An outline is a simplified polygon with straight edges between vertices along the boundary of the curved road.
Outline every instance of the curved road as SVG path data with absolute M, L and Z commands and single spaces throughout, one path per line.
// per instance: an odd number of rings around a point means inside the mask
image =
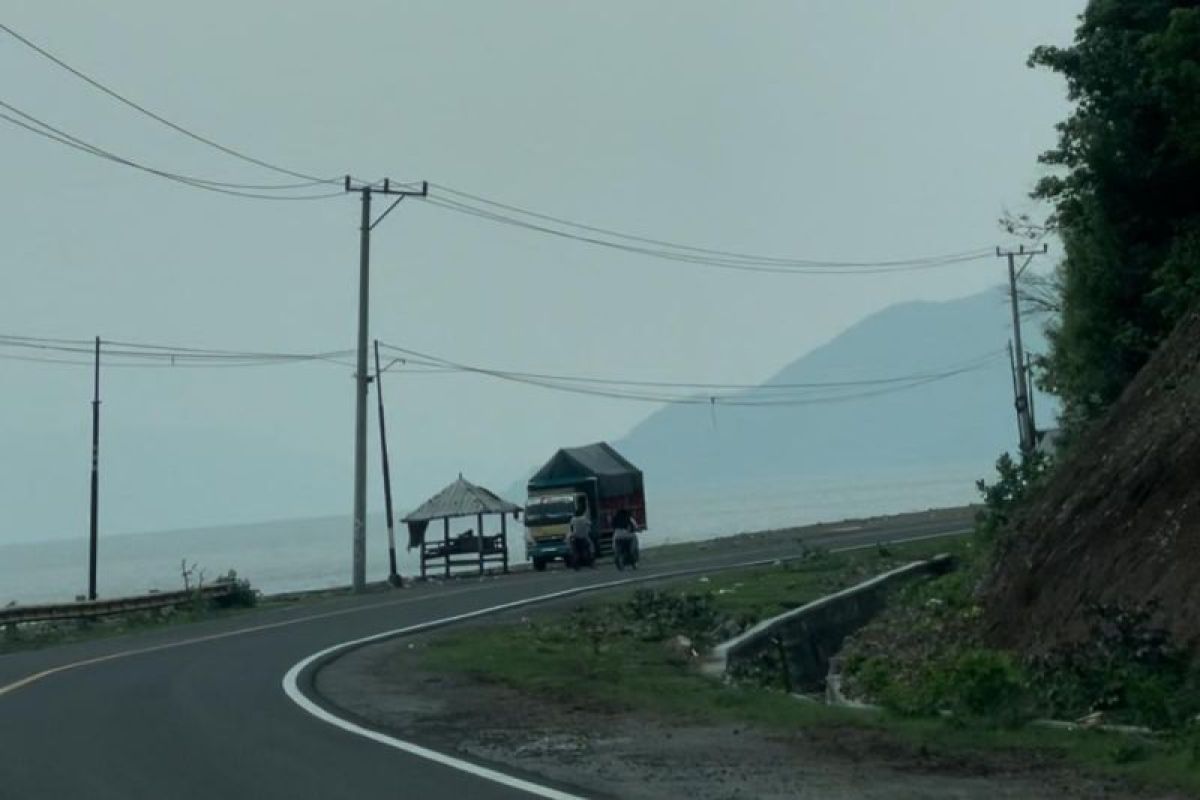
M 528 794 L 349 733 L 306 712 L 284 693 L 280 682 L 291 667 L 315 652 L 350 640 L 580 586 L 610 582 L 619 576 L 609 565 L 595 571 L 528 573 L 493 579 L 470 579 L 391 593 L 344 598 L 154 632 L 0 656 L 0 798 L 78 798 L 123 800 L 232 797 L 247 798 L 477 798 L 481 800 L 528 799 Z M 886 520 L 856 528 L 814 529 L 803 537 L 812 544 L 845 547 L 962 531 L 965 518 L 936 521 Z M 639 578 L 690 568 L 711 569 L 796 552 L 794 542 L 761 549 L 738 548 L 656 562 L 652 550 Z

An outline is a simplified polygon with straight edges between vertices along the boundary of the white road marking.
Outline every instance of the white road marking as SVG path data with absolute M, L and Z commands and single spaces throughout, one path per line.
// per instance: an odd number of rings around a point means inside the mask
M 282 679 L 282 687 L 287 696 L 303 710 L 320 720 L 348 732 L 420 758 L 514 789 L 549 800 L 585 800 L 581 796 L 573 795 L 430 749 L 362 726 L 329 712 L 310 699 L 299 687 L 299 676 L 311 665 L 338 652 L 374 642 L 422 632 L 464 621 L 561 598 L 649 581 L 682 577 L 702 572 L 706 568 L 692 568 L 577 587 L 527 598 L 354 639 L 331 646 L 314 653 L 292 666 Z M 792 556 L 709 567 L 713 571 L 756 567 L 799 558 Z M 963 534 L 971 529 L 967 529 L 893 540 L 887 544 L 901 544 Z M 876 542 L 833 549 L 829 552 L 846 552 L 877 547 Z
M 443 593 L 425 595 L 418 597 L 409 597 L 315 614 L 218 633 L 117 652 L 57 666 L 32 674 L 0 687 L 0 697 L 52 675 L 88 666 L 129 657 L 233 637 L 334 617 L 387 607 L 404 605 L 480 591 L 488 587 L 477 586 Z

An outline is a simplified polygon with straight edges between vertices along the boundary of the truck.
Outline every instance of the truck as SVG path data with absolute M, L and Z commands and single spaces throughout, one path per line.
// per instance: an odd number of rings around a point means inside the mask
M 638 529 L 646 529 L 647 519 L 643 473 L 607 443 L 600 442 L 583 446 L 559 449 L 529 480 L 525 513 L 526 541 L 526 556 L 536 571 L 542 571 L 554 560 L 567 560 L 569 553 L 567 538 L 571 517 L 578 512 L 586 514 L 591 519 L 593 544 L 599 557 L 612 554 L 613 516 L 623 508 L 630 512 Z

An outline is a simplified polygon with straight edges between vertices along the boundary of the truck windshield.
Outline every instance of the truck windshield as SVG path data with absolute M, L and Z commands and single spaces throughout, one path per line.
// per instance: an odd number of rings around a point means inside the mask
M 575 506 L 573 497 L 567 496 L 563 497 L 537 498 L 530 499 L 526 508 L 526 524 L 533 523 L 563 521 L 573 516 Z

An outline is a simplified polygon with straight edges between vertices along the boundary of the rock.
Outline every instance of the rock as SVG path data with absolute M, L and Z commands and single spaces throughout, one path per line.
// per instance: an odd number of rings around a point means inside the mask
M 687 661 L 696 656 L 696 652 L 693 646 L 693 642 L 689 637 L 682 635 L 676 635 L 665 643 L 666 649 L 673 660 L 678 660 Z
M 731 619 L 727 619 L 719 625 L 714 632 L 714 636 L 718 642 L 723 642 L 733 638 L 741 633 L 741 626 L 735 621 Z

